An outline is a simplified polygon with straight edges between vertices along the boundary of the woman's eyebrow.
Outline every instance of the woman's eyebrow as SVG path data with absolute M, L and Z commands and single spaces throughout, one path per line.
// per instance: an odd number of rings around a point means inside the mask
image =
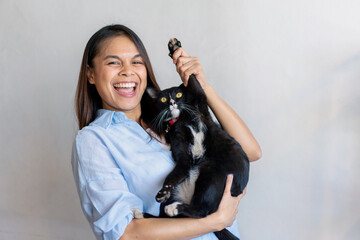
M 105 57 L 104 60 L 111 59 L 109 58 L 114 58 L 118 60 L 121 60 L 120 57 L 119 57 L 116 55 L 109 55 Z M 132 59 L 139 58 L 137 57 L 142 57 L 141 54 L 137 54 L 133 56 Z
M 114 58 L 120 60 L 120 58 L 118 56 L 114 55 L 109 55 L 105 57 L 104 60 L 111 59 L 109 58 Z
M 133 59 L 138 57 L 142 57 L 141 54 L 138 54 L 134 55 Z

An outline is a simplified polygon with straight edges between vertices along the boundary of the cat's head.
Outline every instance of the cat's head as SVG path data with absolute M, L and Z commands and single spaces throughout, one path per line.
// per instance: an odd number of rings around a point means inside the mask
M 154 100 L 157 108 L 159 112 L 158 116 L 154 120 L 154 125 L 158 130 L 163 131 L 166 129 L 169 124 L 171 125 L 177 121 L 181 117 L 190 116 L 194 114 L 194 108 L 191 104 L 193 98 L 187 89 L 182 83 L 179 87 L 174 87 L 170 88 L 160 91 L 154 91 L 154 89 L 150 89 L 150 95 Z

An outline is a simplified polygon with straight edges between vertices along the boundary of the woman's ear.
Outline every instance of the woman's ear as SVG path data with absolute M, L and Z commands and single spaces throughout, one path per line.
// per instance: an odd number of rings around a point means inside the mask
M 149 96 L 154 100 L 158 97 L 159 91 L 160 90 L 158 90 L 153 87 L 147 87 L 146 90 Z
M 87 66 L 87 78 L 90 84 L 95 84 L 95 80 L 94 73 L 93 69 L 89 66 Z

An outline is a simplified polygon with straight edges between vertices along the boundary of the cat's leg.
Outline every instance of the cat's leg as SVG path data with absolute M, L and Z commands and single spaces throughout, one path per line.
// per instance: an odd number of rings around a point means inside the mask
M 173 170 L 166 178 L 163 185 L 162 189 L 157 193 L 156 200 L 159 202 L 165 202 L 170 198 L 172 191 L 176 185 L 183 181 L 188 177 L 189 177 L 189 173 L 191 169 L 192 161 L 192 156 L 188 153 L 188 149 L 189 145 L 187 139 L 185 139 L 184 129 L 175 125 L 176 128 L 174 129 L 176 138 L 174 138 L 171 144 L 172 154 L 174 160 L 176 164 Z M 187 132 L 191 130 L 185 129 Z
M 231 195 L 233 196 L 237 196 L 243 193 L 244 188 L 245 188 L 248 183 L 249 177 L 249 162 L 246 156 L 247 155 L 239 155 L 235 157 L 233 155 L 233 160 L 227 163 L 228 174 L 231 173 L 233 174 L 234 178 L 233 177 L 233 182 L 231 188 Z M 232 158 L 230 157 L 227 159 L 229 160 Z
M 190 164 L 177 164 L 173 170 L 167 177 L 164 182 L 162 189 L 160 190 L 156 196 L 156 201 L 160 202 L 164 202 L 168 200 L 170 197 L 172 192 L 176 185 L 180 184 L 179 183 L 184 181 L 189 175 L 190 168 Z
M 234 174 L 233 183 L 231 189 L 231 195 L 236 197 L 243 193 L 243 191 L 246 186 L 248 182 L 248 178 L 249 178 L 248 172 L 244 172 L 246 171 L 242 172 L 232 173 Z
M 203 209 L 197 209 L 192 206 L 192 205 L 179 202 L 175 202 L 171 204 L 165 206 L 164 210 L 167 216 L 174 217 L 179 216 L 183 216 L 197 218 L 205 217 L 207 215 L 206 212 L 203 211 Z
M 196 98 L 193 103 L 193 104 L 198 106 L 199 107 L 199 111 L 205 116 L 207 117 L 210 116 L 208 108 L 207 99 L 204 91 L 200 84 L 196 78 L 195 75 L 190 75 L 187 88 L 191 93 L 194 96 L 196 96 Z
M 141 211 L 137 209 L 132 209 L 133 216 L 135 219 L 150 218 L 157 218 L 159 217 L 146 213 Z
M 165 213 L 169 216 L 175 216 L 180 215 L 189 217 L 193 217 L 197 218 L 204 217 L 216 211 L 218 207 L 222 197 L 225 185 L 226 177 L 222 177 L 221 175 L 212 173 L 211 175 L 209 171 L 202 169 L 200 174 L 196 182 L 195 188 L 192 199 L 188 204 L 180 202 L 175 202 L 169 205 L 165 206 Z
M 143 212 L 137 209 L 132 209 L 132 212 L 135 219 L 140 219 L 144 218 Z

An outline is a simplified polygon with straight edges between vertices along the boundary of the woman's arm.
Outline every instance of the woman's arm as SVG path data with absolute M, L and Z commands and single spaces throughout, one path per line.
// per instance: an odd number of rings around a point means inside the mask
M 208 104 L 223 128 L 235 139 L 237 140 L 242 147 L 246 153 L 250 161 L 254 161 L 259 159 L 262 154 L 261 149 L 259 145 L 247 126 L 243 121 L 229 105 L 218 96 L 212 87 L 208 87 L 206 92 Z
M 218 209 L 215 213 L 211 214 L 204 218 L 194 219 L 196 218 L 155 218 L 133 219 L 127 226 L 123 235 L 119 240 L 138 239 L 190 239 L 198 237 L 211 232 L 219 231 L 227 227 L 231 226 L 236 218 L 238 204 L 246 192 L 246 191 L 237 197 L 232 197 L 230 192 L 233 176 L 229 175 L 227 179 L 226 185 L 223 196 Z
M 207 81 L 198 58 L 189 56 L 181 47 L 173 53 L 173 61 L 180 76 L 186 87 L 190 75 L 194 74 L 205 92 L 209 106 L 222 126 L 234 139 L 238 141 L 246 153 L 250 161 L 254 161 L 260 158 L 262 154 L 260 146 L 246 125 L 231 107 L 224 101 L 217 94 Z

